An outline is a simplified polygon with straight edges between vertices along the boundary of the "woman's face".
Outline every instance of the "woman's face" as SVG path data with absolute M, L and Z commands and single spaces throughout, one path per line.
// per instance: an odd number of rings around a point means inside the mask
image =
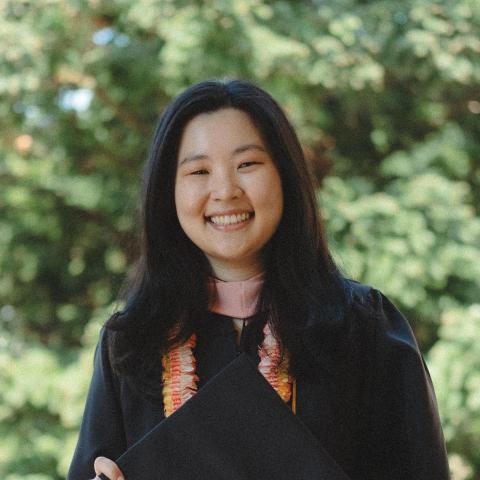
M 263 268 L 261 251 L 276 231 L 282 216 L 283 208 L 283 196 L 280 175 L 258 131 L 246 113 L 231 107 L 208 113 L 199 114 L 186 125 L 180 143 L 175 184 L 175 197 L 176 211 L 181 227 L 193 243 L 202 250 L 208 259 L 216 276 L 224 280 L 241 280 L 260 272 Z

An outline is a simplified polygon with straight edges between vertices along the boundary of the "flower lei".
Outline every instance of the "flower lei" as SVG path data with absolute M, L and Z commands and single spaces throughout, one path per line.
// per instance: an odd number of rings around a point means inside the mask
M 163 395 L 165 416 L 167 417 L 177 410 L 197 392 L 197 384 L 199 379 L 196 373 L 196 360 L 193 353 L 193 349 L 196 344 L 196 335 L 194 334 L 183 344 L 174 348 L 168 353 L 162 356 L 162 365 Z M 263 329 L 264 339 L 259 349 L 260 360 L 258 369 L 279 395 L 285 403 L 291 399 L 291 389 L 293 378 L 288 372 L 289 363 L 287 354 L 282 358 L 279 344 L 267 323 Z

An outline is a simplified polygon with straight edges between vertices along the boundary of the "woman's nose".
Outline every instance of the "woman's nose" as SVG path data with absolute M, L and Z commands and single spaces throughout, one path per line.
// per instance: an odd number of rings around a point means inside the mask
M 214 200 L 227 200 L 240 197 L 243 193 L 242 189 L 238 182 L 238 180 L 234 174 L 229 172 L 222 172 L 211 176 L 211 195 Z

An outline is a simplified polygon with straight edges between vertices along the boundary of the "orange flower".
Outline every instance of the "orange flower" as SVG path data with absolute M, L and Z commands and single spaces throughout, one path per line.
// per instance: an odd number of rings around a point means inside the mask
M 185 343 L 174 348 L 162 357 L 162 364 L 163 396 L 165 416 L 167 417 L 177 410 L 197 392 L 197 384 L 199 379 L 196 373 L 196 362 L 193 352 L 196 342 L 196 337 L 194 333 Z M 293 379 L 289 374 L 289 365 L 288 354 L 282 356 L 279 344 L 267 323 L 264 328 L 264 340 L 259 348 L 260 363 L 258 369 L 283 400 L 285 402 L 290 401 Z

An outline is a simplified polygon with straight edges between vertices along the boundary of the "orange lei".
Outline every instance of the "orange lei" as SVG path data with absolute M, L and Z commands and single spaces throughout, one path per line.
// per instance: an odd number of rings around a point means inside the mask
M 194 334 L 184 344 L 174 348 L 169 353 L 162 356 L 162 370 L 164 409 L 166 418 L 177 410 L 197 392 L 197 384 L 199 379 L 196 373 L 196 362 L 193 352 L 196 342 L 196 335 Z M 257 368 L 279 395 L 285 403 L 291 399 L 291 388 L 293 379 L 288 372 L 288 354 L 282 358 L 280 347 L 267 322 L 263 330 L 265 336 L 262 344 L 259 348 L 260 363 Z

